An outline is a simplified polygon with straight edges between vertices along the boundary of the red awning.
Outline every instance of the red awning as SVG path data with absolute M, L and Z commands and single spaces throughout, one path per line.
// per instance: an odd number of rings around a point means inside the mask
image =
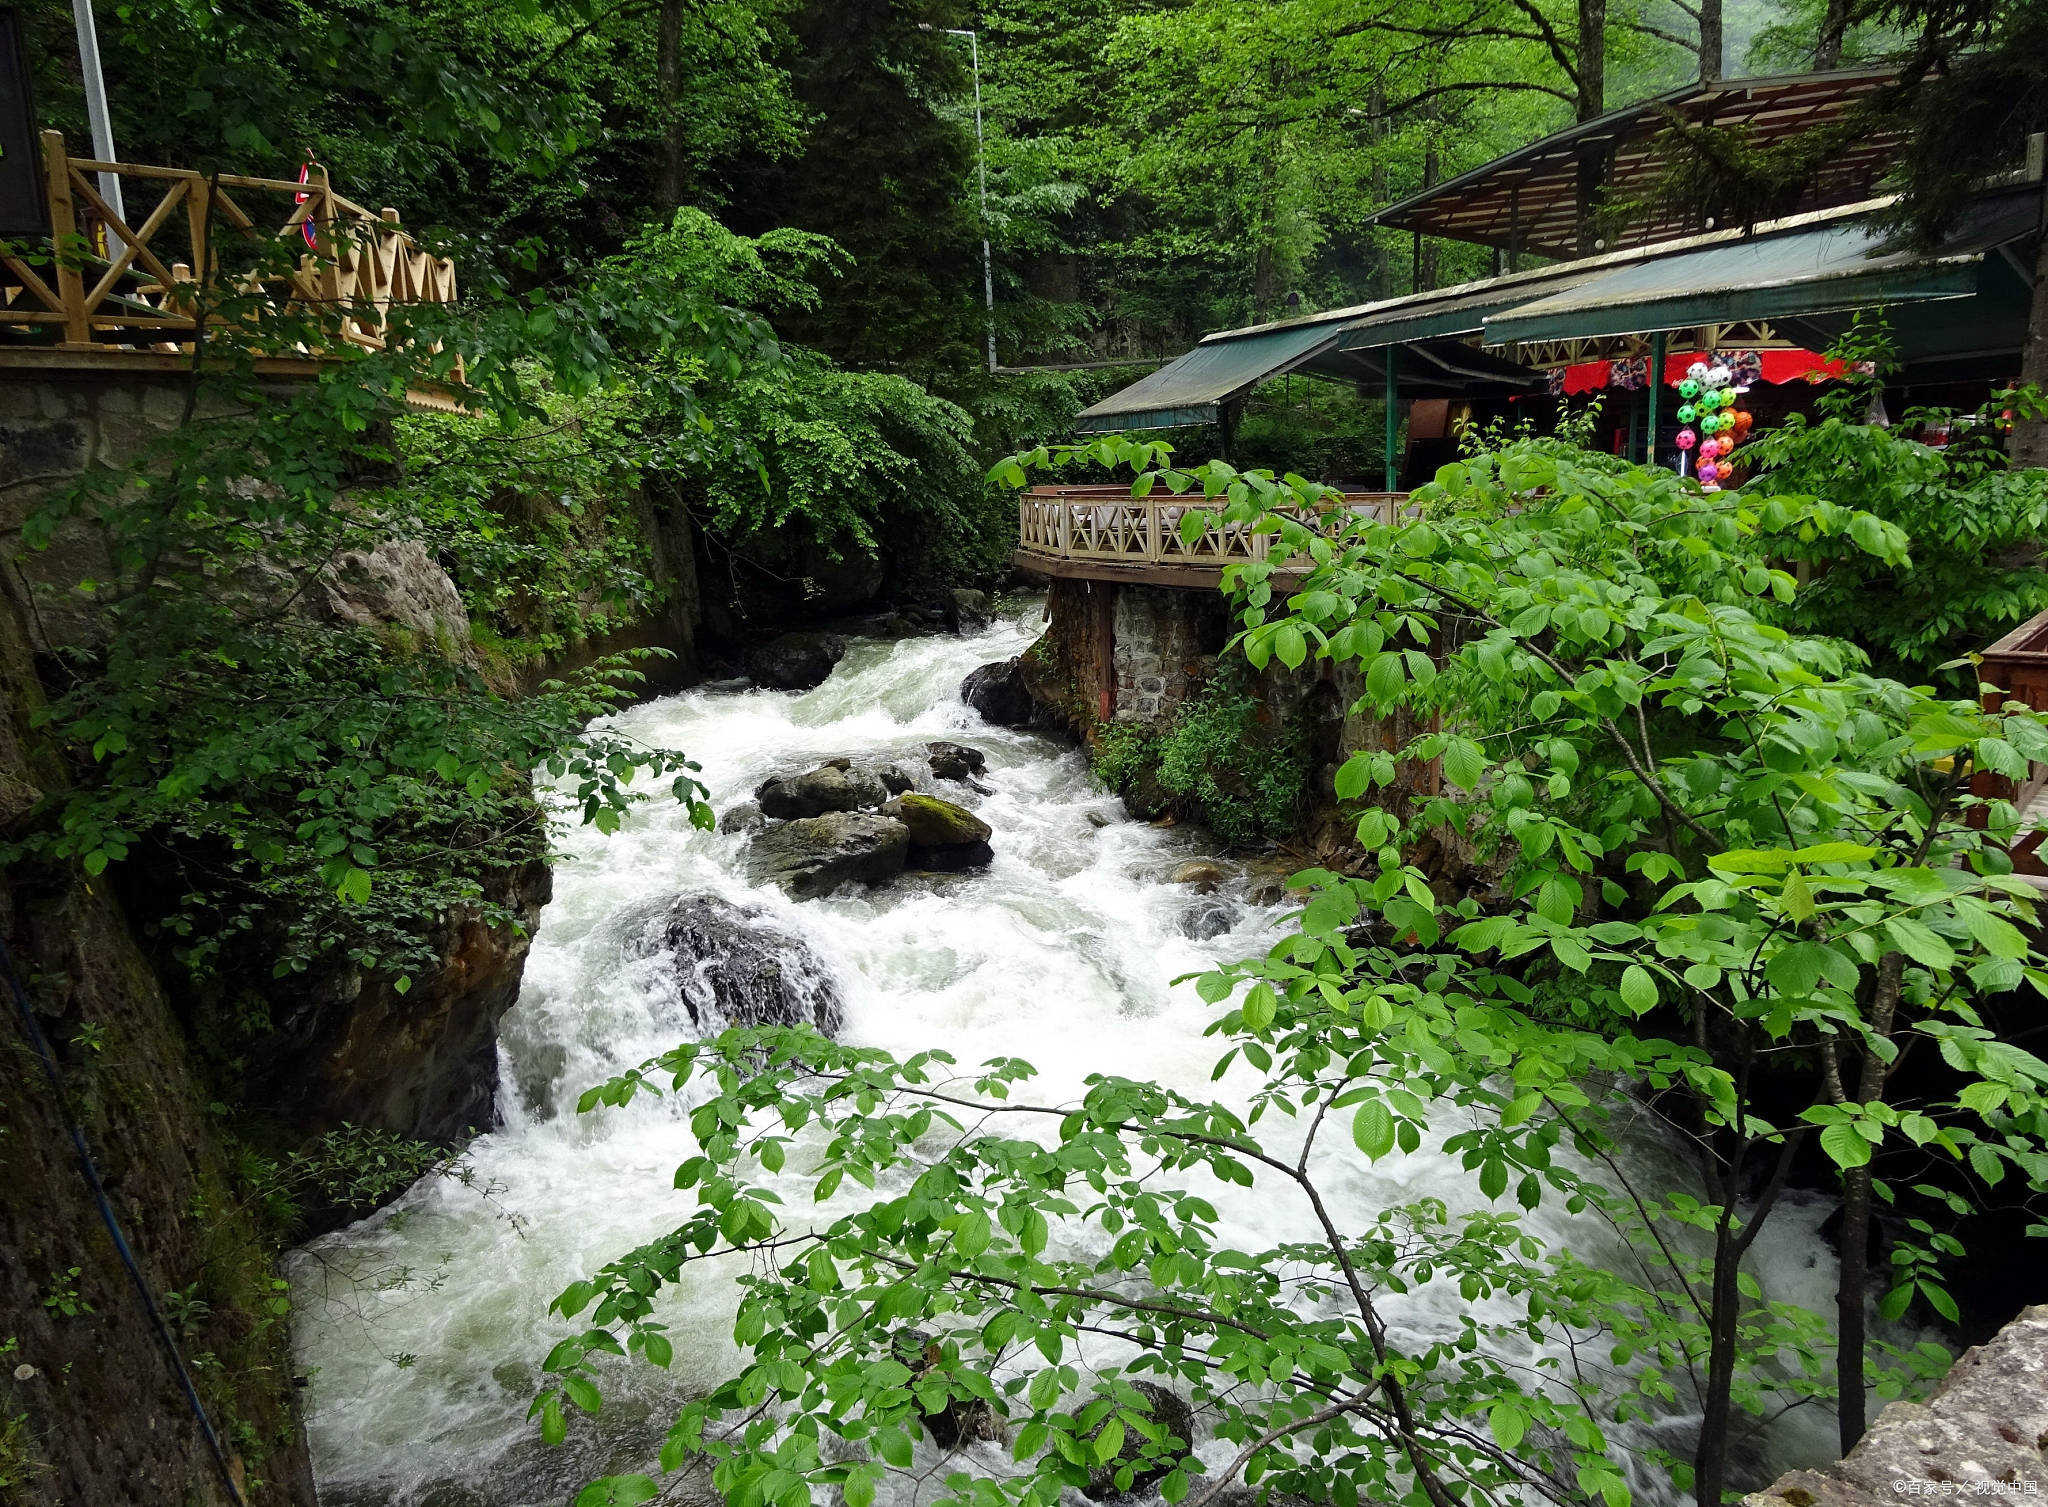
M 1795 348 L 1762 350 L 1743 353 L 1756 359 L 1764 382 L 1775 384 L 1803 381 L 1816 382 L 1841 378 L 1848 372 L 1845 363 L 1808 350 Z M 1632 366 L 1634 380 L 1622 385 L 1640 387 L 1640 362 L 1595 361 L 1551 369 L 1551 391 L 1574 395 L 1603 390 L 1615 383 L 1618 368 Z M 1713 353 L 1728 361 L 1739 353 L 1693 351 L 1666 355 L 1663 383 L 1675 386 L 1694 362 L 1708 360 Z

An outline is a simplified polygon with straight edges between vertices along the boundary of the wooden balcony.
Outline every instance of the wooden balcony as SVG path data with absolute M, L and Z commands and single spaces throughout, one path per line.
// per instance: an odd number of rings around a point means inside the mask
M 1275 536 L 1222 520 L 1223 504 L 1196 496 L 1157 494 L 1144 498 L 1133 497 L 1127 485 L 1033 488 L 1019 496 L 1019 542 L 1013 560 L 1020 570 L 1034 575 L 1215 589 L 1227 564 L 1264 560 Z M 1362 514 L 1392 520 L 1405 505 L 1406 493 L 1344 493 L 1325 516 L 1332 527 L 1344 516 Z M 1189 541 L 1182 533 L 1183 521 L 1190 513 L 1206 515 L 1205 527 Z
M 452 303 L 457 298 L 455 264 L 421 249 L 403 229 L 393 208 L 374 213 L 335 192 L 322 166 L 312 165 L 304 182 L 72 158 L 61 133 L 46 130 L 41 137 L 50 234 L 39 253 L 0 242 L 0 367 L 146 370 L 187 368 L 208 311 L 231 305 L 242 338 L 278 367 L 298 367 L 358 350 L 383 350 L 392 306 L 410 303 Z M 98 175 L 118 175 L 127 214 L 118 213 L 100 193 Z M 265 322 L 292 329 L 269 351 L 262 342 Z M 306 330 L 324 332 L 309 345 Z
M 2000 689 L 1983 693 L 1986 710 L 1995 710 L 2008 697 L 2036 710 L 2048 709 L 2048 611 L 2025 622 L 1984 651 L 1978 679 Z M 2033 762 L 2023 783 L 1981 769 L 1972 776 L 1972 793 L 1986 798 L 2011 800 L 2027 825 L 2048 819 L 2048 765 Z M 2041 851 L 2048 832 L 2025 830 L 2010 852 L 2017 872 L 2031 877 L 2048 878 L 2048 868 Z

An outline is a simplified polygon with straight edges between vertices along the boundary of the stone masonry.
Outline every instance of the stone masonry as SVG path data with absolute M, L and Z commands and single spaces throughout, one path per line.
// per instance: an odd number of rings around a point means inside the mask
M 1212 593 L 1165 587 L 1122 586 L 1115 597 L 1112 662 L 1115 680 L 1114 720 L 1160 728 L 1169 723 L 1183 702 L 1197 690 L 1208 674 L 1227 631 L 1221 598 Z

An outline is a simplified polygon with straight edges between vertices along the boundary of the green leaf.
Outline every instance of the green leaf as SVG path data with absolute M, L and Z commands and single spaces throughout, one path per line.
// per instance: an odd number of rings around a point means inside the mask
M 1111 1417 L 1104 1425 L 1093 1446 L 1094 1460 L 1099 1464 L 1115 1459 L 1123 1447 L 1126 1430 L 1121 1418 Z
M 1291 622 L 1284 622 L 1278 629 L 1273 638 L 1273 653 L 1289 670 L 1298 669 L 1305 661 L 1307 654 L 1306 641 L 1300 629 Z
M 1391 1152 L 1395 1144 L 1396 1135 L 1394 1117 L 1384 1101 L 1375 1098 L 1363 1101 L 1354 1115 L 1352 1128 L 1354 1143 L 1369 1160 L 1375 1161 Z
M 1442 756 L 1442 767 L 1445 778 L 1460 789 L 1469 790 L 1475 789 L 1489 764 L 1482 748 L 1476 742 L 1460 737 L 1453 737 L 1447 740 Z
M 1823 1149 L 1838 1166 L 1848 1169 L 1864 1166 L 1871 1160 L 1872 1144 L 1849 1122 L 1839 1122 L 1826 1126 L 1822 1131 L 1820 1139 Z
M 1512 1452 L 1517 1449 L 1525 1436 L 1528 1420 L 1527 1415 L 1518 1404 L 1504 1399 L 1493 1406 L 1488 1415 L 1489 1427 L 1496 1443 L 1503 1451 Z
M 575 1498 L 575 1507 L 635 1507 L 655 1499 L 659 1489 L 652 1479 L 642 1474 L 599 1478 L 589 1483 Z
M 371 892 L 371 875 L 364 870 L 351 865 L 346 868 L 336 888 L 337 895 L 346 904 L 363 904 L 369 900 Z
M 1648 970 L 1632 963 L 1623 971 L 1619 992 L 1623 1003 L 1636 1014 L 1646 1013 L 1658 1004 L 1659 992 L 1655 980 Z

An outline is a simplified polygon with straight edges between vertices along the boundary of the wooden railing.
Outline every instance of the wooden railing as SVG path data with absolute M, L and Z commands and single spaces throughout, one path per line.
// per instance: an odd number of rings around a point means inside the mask
M 1223 503 L 1195 496 L 1159 494 L 1140 499 L 1132 496 L 1128 485 L 1028 489 L 1019 497 L 1019 550 L 1030 554 L 1064 560 L 1217 567 L 1265 558 L 1276 535 L 1222 520 Z M 1391 521 L 1406 502 L 1406 493 L 1345 493 L 1325 516 L 1333 525 L 1344 514 L 1367 514 Z M 1182 535 L 1182 520 L 1191 513 L 1206 514 L 1205 527 L 1190 540 Z
M 2025 622 L 1984 651 L 1978 679 L 2000 689 L 1983 693 L 1986 710 L 1994 710 L 2009 698 L 2037 710 L 2048 710 L 2048 611 Z M 2030 762 L 2027 780 L 2021 782 L 1981 769 L 1972 776 L 1972 793 L 1986 798 L 2011 800 L 2026 822 L 2048 816 L 2048 765 Z M 2048 875 L 2041 851 L 2048 832 L 2024 831 L 2010 852 L 2017 873 L 2039 876 Z
M 321 166 L 311 166 L 307 183 L 72 158 L 60 132 L 45 131 L 42 139 L 53 256 L 38 266 L 19 254 L 0 254 L 7 274 L 0 311 L 0 354 L 7 349 L 5 326 L 20 326 L 24 335 L 55 333 L 58 350 L 190 351 L 199 331 L 201 308 L 232 294 L 238 324 L 260 328 L 266 316 L 315 315 L 331 340 L 370 350 L 385 347 L 389 311 L 394 304 L 455 301 L 454 262 L 425 252 L 399 227 L 396 209 L 374 213 L 336 193 Z M 112 209 L 93 180 L 105 172 L 122 178 L 124 201 L 133 183 L 140 223 Z M 280 355 L 317 356 L 300 335 Z M 294 256 L 281 256 L 279 243 L 305 247 Z M 280 222 L 274 195 L 290 205 Z

